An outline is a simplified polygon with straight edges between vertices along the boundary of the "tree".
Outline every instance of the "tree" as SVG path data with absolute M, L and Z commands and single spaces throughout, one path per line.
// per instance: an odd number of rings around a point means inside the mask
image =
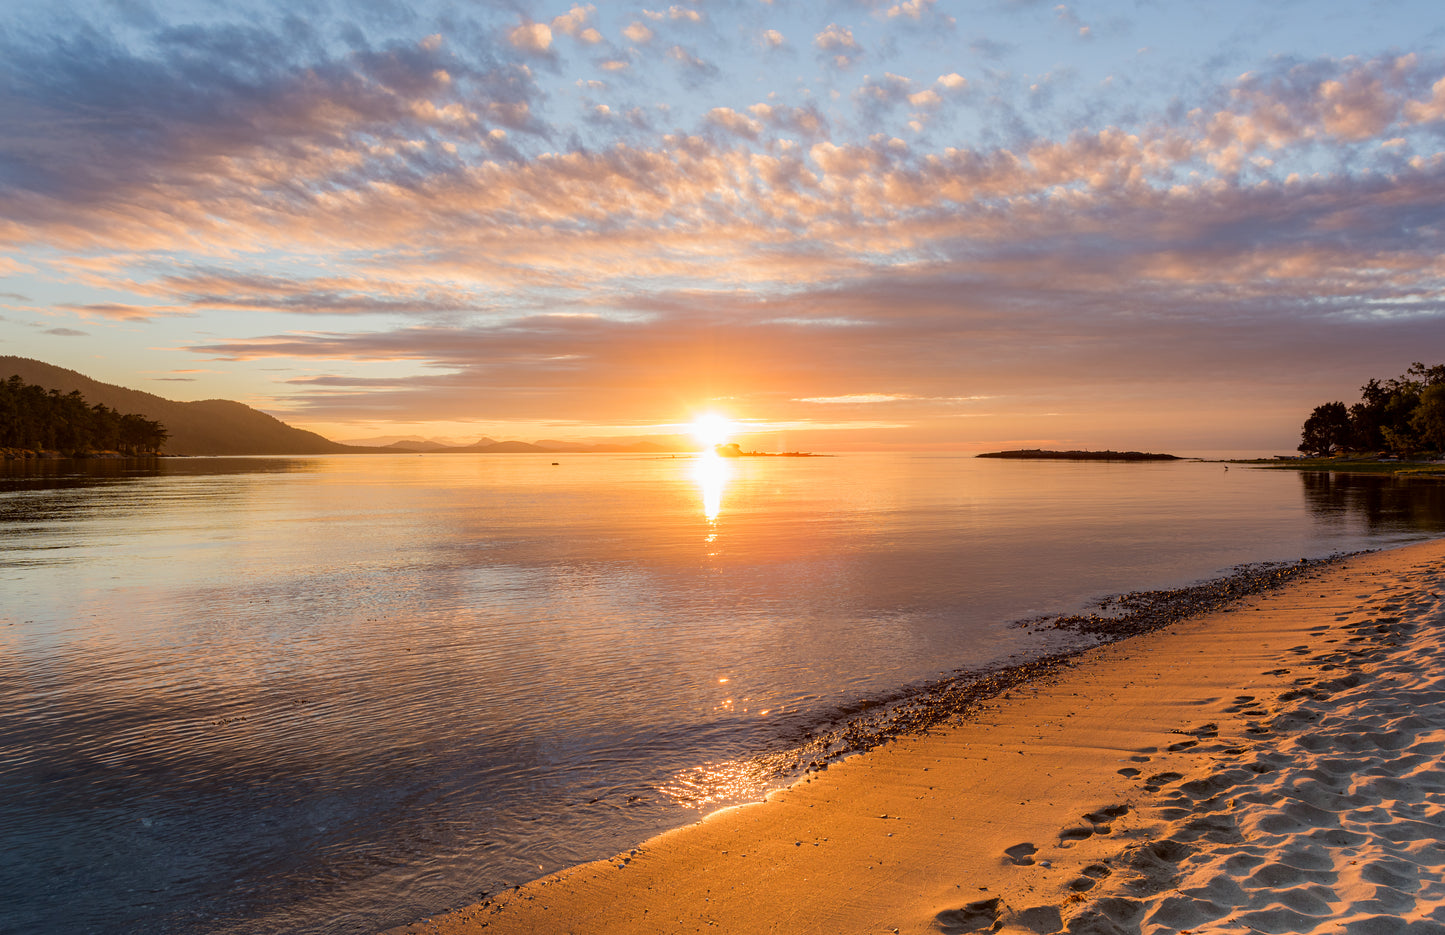
M 1361 389 L 1361 401 L 1350 407 L 1351 438 L 1349 448 L 1358 451 L 1377 451 L 1385 446 L 1382 429 L 1386 419 L 1386 411 L 1391 395 L 1378 379 L 1372 378 Z
M 1445 381 L 1433 383 L 1425 387 L 1420 394 L 1420 402 L 1411 419 L 1411 424 L 1424 444 L 1432 447 L 1437 451 L 1445 451 Z
M 158 452 L 169 434 L 160 423 L 134 414 L 122 414 L 100 404 L 89 406 L 78 390 L 66 394 L 27 384 L 17 374 L 0 383 L 0 447 L 36 450 L 49 450 L 82 455 L 97 451 L 118 451 L 130 455 L 146 454 Z
M 1324 456 L 1336 450 L 1372 451 L 1387 450 L 1401 457 L 1409 457 L 1424 449 L 1445 450 L 1445 363 L 1429 366 L 1414 361 L 1403 375 L 1382 381 L 1371 378 L 1361 389 L 1361 401 L 1344 410 L 1342 402 L 1319 405 L 1304 423 L 1299 451 Z M 1346 426 L 1342 434 L 1340 428 L 1342 409 Z
M 1351 425 L 1349 412 L 1343 402 L 1336 401 L 1317 406 L 1303 425 L 1301 442 L 1297 449 L 1306 454 L 1316 456 L 1327 456 L 1346 447 L 1351 439 Z

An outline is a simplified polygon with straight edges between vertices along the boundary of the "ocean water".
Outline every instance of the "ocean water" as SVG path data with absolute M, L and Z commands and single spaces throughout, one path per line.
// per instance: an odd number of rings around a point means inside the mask
M 827 458 L 700 459 L 617 455 L 393 455 L 5 465 L 0 476 L 0 932 L 367 933 L 414 920 L 574 863 L 608 854 L 718 807 L 755 798 L 785 777 L 757 769 L 758 755 L 788 750 L 869 699 L 947 673 L 1017 662 L 1061 647 L 1060 639 L 1009 624 L 1039 614 L 1076 610 L 1107 593 L 1188 584 L 1254 561 L 1287 561 L 1438 536 L 1445 530 L 1445 483 L 1262 470 L 1192 462 L 1131 464 L 993 461 L 946 455 L 862 454 Z

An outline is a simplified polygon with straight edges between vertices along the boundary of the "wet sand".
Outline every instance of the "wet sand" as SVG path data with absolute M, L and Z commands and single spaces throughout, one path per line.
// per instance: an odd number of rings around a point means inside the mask
M 650 840 L 633 851 L 563 871 L 465 909 L 393 930 L 397 933 L 602 933 L 1245 932 L 1445 934 L 1445 539 L 1311 567 L 1282 587 L 1164 629 L 1092 650 L 976 708 L 969 719 L 898 739 L 802 780 L 760 804 L 733 809 Z

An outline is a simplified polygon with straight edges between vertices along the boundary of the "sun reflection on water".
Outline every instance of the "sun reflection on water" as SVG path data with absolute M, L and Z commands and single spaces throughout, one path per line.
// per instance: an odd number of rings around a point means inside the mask
M 699 809 L 759 800 L 776 784 L 789 768 L 796 767 L 796 759 L 785 757 L 786 763 L 775 763 L 768 757 L 726 760 L 702 765 L 680 771 L 658 786 L 659 790 L 683 807 Z
M 699 456 L 694 466 L 693 475 L 702 495 L 704 513 L 709 523 L 715 523 L 721 510 L 722 496 L 731 475 L 732 468 L 728 461 L 711 450 Z

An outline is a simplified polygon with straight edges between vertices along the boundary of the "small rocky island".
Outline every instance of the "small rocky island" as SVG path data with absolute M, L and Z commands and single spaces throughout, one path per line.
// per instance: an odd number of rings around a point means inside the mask
M 1126 451 L 1122 452 L 1109 450 L 1101 451 L 1056 451 L 1036 449 L 1023 449 L 978 454 L 978 458 L 1018 459 L 1023 460 L 1067 460 L 1090 461 L 1164 461 L 1181 460 L 1177 455 Z
M 713 451 L 717 456 L 727 458 L 768 457 L 818 457 L 812 453 L 796 451 L 780 452 L 745 451 L 736 443 L 714 445 Z

